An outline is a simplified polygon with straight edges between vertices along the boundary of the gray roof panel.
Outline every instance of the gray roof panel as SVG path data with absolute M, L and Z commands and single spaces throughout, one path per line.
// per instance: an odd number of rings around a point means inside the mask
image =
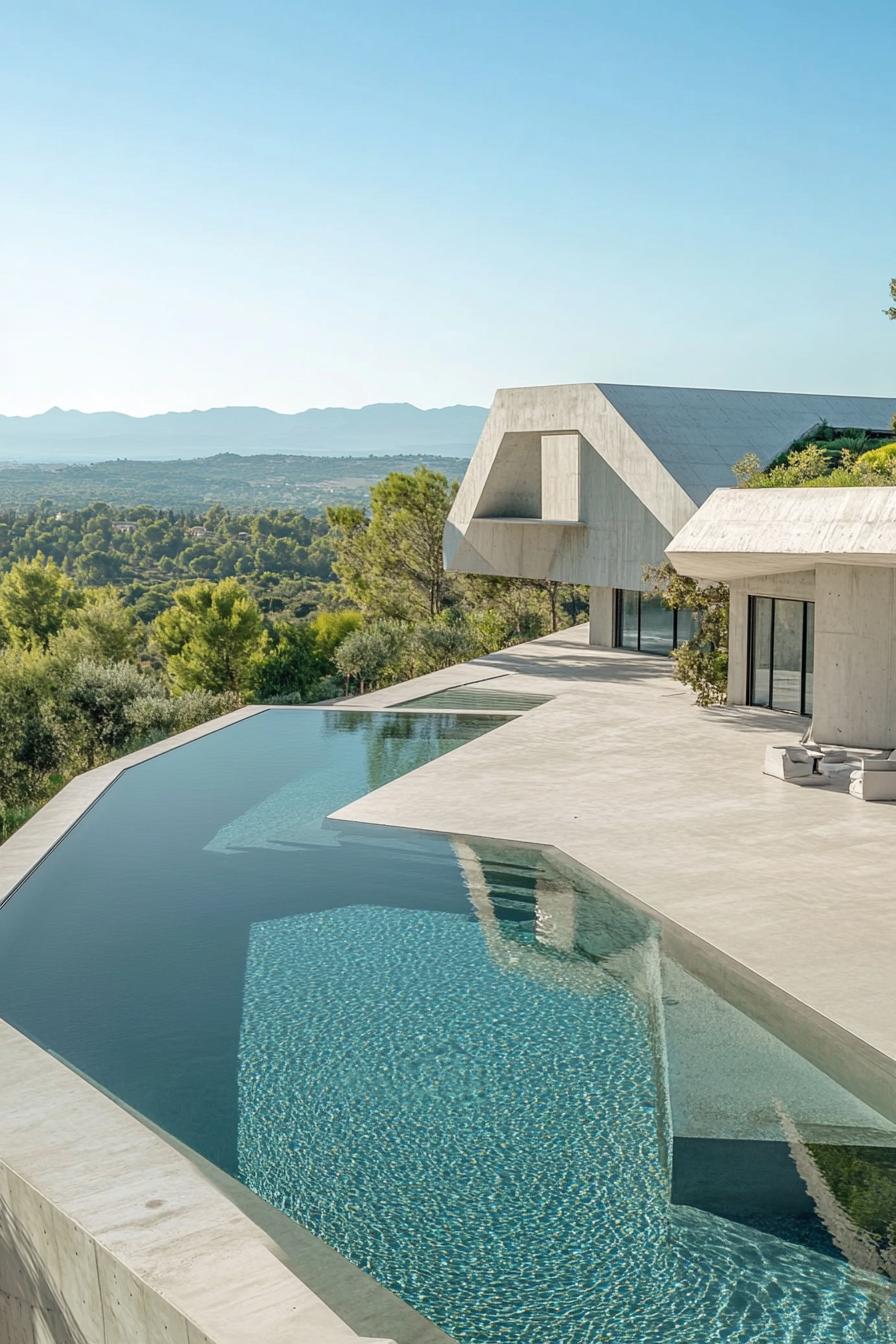
M 732 466 L 748 452 L 754 452 L 765 466 L 794 440 L 824 421 L 837 428 L 856 427 L 884 432 L 891 429 L 896 410 L 896 398 L 769 392 L 752 392 L 597 383 L 600 391 L 698 505 L 716 488 L 733 486 Z

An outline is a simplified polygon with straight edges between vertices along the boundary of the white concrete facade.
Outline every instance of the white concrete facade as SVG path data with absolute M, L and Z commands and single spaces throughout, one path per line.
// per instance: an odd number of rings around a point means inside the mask
M 615 589 L 645 590 L 644 569 L 664 561 L 666 547 L 715 488 L 731 484 L 733 463 L 750 451 L 765 463 L 819 423 L 886 430 L 896 410 L 896 399 L 739 392 L 588 383 L 499 390 L 444 530 L 446 566 L 455 571 L 587 584 L 592 590 L 591 642 L 602 647 L 614 644 L 614 620 L 607 596 Z
M 747 703 L 750 652 L 749 601 L 762 596 L 814 603 L 814 655 L 812 733 L 819 742 L 855 747 L 896 748 L 896 488 L 853 488 L 717 490 L 668 546 L 667 553 L 678 571 L 698 579 L 727 581 L 731 587 L 729 679 L 729 703 Z
M 591 632 L 594 644 L 613 644 L 612 607 L 606 603 L 614 588 L 642 588 L 644 565 L 661 563 L 666 543 L 694 511 L 694 502 L 594 383 L 577 385 L 499 391 L 449 517 L 445 534 L 446 565 L 456 571 L 537 579 L 546 578 L 590 585 L 596 618 Z

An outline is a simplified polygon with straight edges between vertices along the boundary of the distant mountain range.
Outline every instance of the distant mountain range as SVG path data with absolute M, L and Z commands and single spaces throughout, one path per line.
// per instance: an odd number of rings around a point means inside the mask
M 380 403 L 356 409 L 338 408 L 312 409 L 288 415 L 257 407 L 229 407 L 137 417 L 117 412 L 87 413 L 56 408 L 32 417 L 0 416 L 0 460 L 26 462 L 90 462 L 126 458 L 142 460 L 203 457 L 225 452 L 245 454 L 284 453 L 319 456 L 357 456 L 425 453 L 469 458 L 488 412 L 482 407 L 460 405 L 426 410 L 407 403 Z

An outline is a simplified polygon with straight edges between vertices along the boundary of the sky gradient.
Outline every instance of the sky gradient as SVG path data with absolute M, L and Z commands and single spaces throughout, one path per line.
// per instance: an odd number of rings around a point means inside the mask
M 272 3 L 11 0 L 4 13 L 0 68 L 4 193 L 0 263 L 0 414 L 32 414 L 52 406 L 148 412 L 255 403 L 282 410 L 406 399 L 422 406 L 489 402 L 497 386 L 594 380 L 885 395 L 896 389 L 896 326 L 881 315 L 896 262 L 896 121 L 893 92 L 896 9 L 891 0 L 635 3 L 384 0 Z

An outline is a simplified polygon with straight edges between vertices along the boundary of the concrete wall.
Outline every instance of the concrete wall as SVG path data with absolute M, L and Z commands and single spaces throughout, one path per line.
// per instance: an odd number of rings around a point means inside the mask
M 542 513 L 541 434 L 529 432 L 508 432 L 497 447 L 488 477 L 483 482 L 483 488 L 475 503 L 473 516 L 540 518 Z
M 814 731 L 817 741 L 860 747 L 896 748 L 896 568 L 821 563 L 816 569 Z
M 814 569 L 731 580 L 728 699 L 730 704 L 746 704 L 748 675 L 748 602 L 751 595 L 815 602 L 815 633 L 813 703 L 813 735 L 818 742 L 855 747 L 896 748 L 896 568 L 873 565 L 819 563 Z
M 860 748 L 896 747 L 896 488 L 833 488 L 822 489 L 717 490 L 675 537 L 666 552 L 678 571 L 697 579 L 729 582 L 731 589 L 729 703 L 740 704 L 746 701 L 748 646 L 747 611 L 748 595 L 765 595 L 815 601 L 813 730 L 816 741 Z
M 615 600 L 613 588 L 592 586 L 589 591 L 589 644 L 598 647 L 612 648 L 615 643 Z
M 545 519 L 579 521 L 581 505 L 581 474 L 582 442 L 579 434 L 542 435 L 541 444 L 541 516 Z
M 668 541 L 694 511 L 694 502 L 594 384 L 499 391 L 445 528 L 446 567 L 455 571 L 529 578 L 547 578 L 604 587 L 641 588 L 644 565 L 661 563 Z M 580 478 L 576 489 L 576 460 Z

